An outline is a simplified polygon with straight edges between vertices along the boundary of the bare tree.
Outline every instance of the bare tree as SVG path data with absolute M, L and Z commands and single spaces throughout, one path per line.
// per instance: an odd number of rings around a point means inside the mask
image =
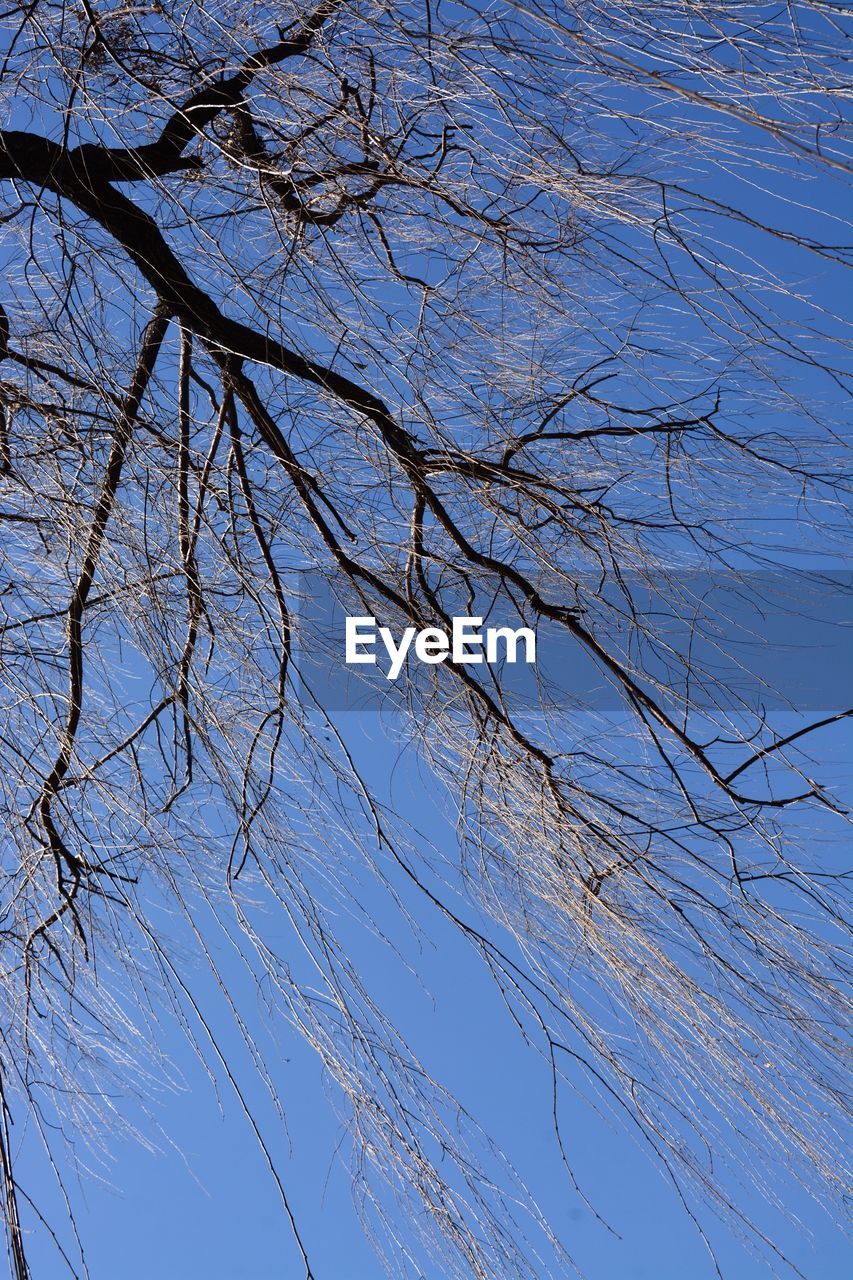
M 758 679 L 734 690 L 707 659 L 716 625 L 698 602 L 687 571 L 724 572 L 747 591 L 769 564 L 840 544 L 847 476 L 836 419 L 846 384 L 833 284 L 847 259 L 838 189 L 845 176 L 843 5 L 675 0 L 482 3 L 179 4 L 36 0 L 4 9 L 0 151 L 6 279 L 0 336 L 0 511 L 2 546 L 2 1180 L 12 1273 L 28 1276 L 22 1219 L 39 1214 L 15 1172 L 12 1120 L 27 1114 L 46 1146 L 123 1123 L 118 1097 L 157 1069 L 156 1009 L 173 1008 L 217 1077 L 230 1066 L 159 907 L 181 912 L 272 1092 L 255 1025 L 217 965 L 217 933 L 232 939 L 276 1014 L 296 1026 L 322 1058 L 351 1131 L 365 1223 L 394 1276 L 408 1275 L 416 1230 L 446 1276 L 541 1276 L 566 1247 L 451 1093 L 423 1069 L 350 957 L 337 921 L 373 880 L 405 921 L 408 900 L 454 927 L 481 959 L 553 1079 L 555 1141 L 566 1079 L 644 1136 L 704 1237 L 703 1204 L 776 1249 L 726 1189 L 718 1161 L 787 1161 L 825 1202 L 843 1191 L 843 878 L 825 845 L 844 813 L 807 755 L 845 708 L 776 725 Z M 408 667 L 388 731 L 415 741 L 445 786 L 459 833 L 455 856 L 431 846 L 368 780 L 300 630 L 321 588 L 359 611 L 425 629 L 462 612 L 549 628 L 591 659 L 619 710 L 579 712 L 543 678 L 533 700 L 517 699 L 500 665 Z M 82 1244 L 45 1222 L 71 1274 L 87 1274 Z M 286 1174 L 272 1168 L 309 1278 L 311 1247 L 291 1213 Z M 642 600 L 646 588 L 688 626 L 680 640 Z

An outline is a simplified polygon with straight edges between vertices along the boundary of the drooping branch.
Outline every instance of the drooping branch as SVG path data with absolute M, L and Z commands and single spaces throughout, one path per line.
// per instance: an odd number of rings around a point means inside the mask
M 700 646 L 717 639 L 679 566 L 749 557 L 761 515 L 775 531 L 784 507 L 835 521 L 843 486 L 823 400 L 797 378 L 837 378 L 831 308 L 803 321 L 811 296 L 792 259 L 816 253 L 834 268 L 849 256 L 833 227 L 788 197 L 794 172 L 831 180 L 806 131 L 836 156 L 840 78 L 814 6 L 805 25 L 745 5 L 509 6 L 405 7 L 327 0 L 272 38 L 246 33 L 261 5 L 229 24 L 210 6 L 95 7 L 81 20 L 62 4 L 26 8 L 0 72 L 32 104 L 31 129 L 0 131 L 0 182 L 18 197 L 1 226 L 24 266 L 7 277 L 13 346 L 0 331 L 1 391 L 15 430 L 0 430 L 0 519 L 10 530 L 0 586 L 0 800 L 8 830 L 0 882 L 0 955 L 21 1088 L 36 1119 L 56 1086 L 60 1124 L 77 1143 L 77 1110 L 118 1123 L 128 1070 L 165 1000 L 215 1078 L 236 1080 L 230 1055 L 237 1029 L 281 1119 L 288 1109 L 239 994 L 251 976 L 269 1013 L 306 1036 L 352 1123 L 357 1179 L 390 1229 L 393 1275 L 403 1274 L 412 1223 L 440 1239 L 442 1275 L 541 1279 L 549 1270 L 512 1215 L 531 1199 L 469 1125 L 469 1116 L 416 1059 L 357 961 L 359 920 L 405 954 L 408 934 L 376 904 L 386 900 L 416 931 L 448 926 L 481 959 L 516 1030 L 542 1058 L 559 1154 L 578 1195 L 561 1109 L 564 1085 L 604 1098 L 656 1153 L 687 1213 L 696 1194 L 744 1222 L 716 1158 L 772 1148 L 830 1186 L 839 1166 L 830 1120 L 840 1111 L 841 962 L 834 944 L 844 873 L 817 861 L 799 820 L 836 818 L 802 746 L 841 724 L 841 711 L 773 732 L 759 692 L 727 687 Z M 399 813 L 311 665 L 333 636 L 307 650 L 306 567 L 321 586 L 414 627 L 450 627 L 458 606 L 553 626 L 619 696 L 621 722 L 565 706 L 543 662 L 528 706 L 501 663 L 404 671 L 388 703 L 449 799 L 451 827 L 431 842 L 416 813 Z M 153 303 L 181 327 L 180 351 L 151 355 L 170 376 L 124 391 L 125 343 Z M 181 942 L 210 970 L 231 1028 L 225 1035 L 201 1009 Z M 635 576 L 673 588 L 678 639 L 633 590 Z M 11 1257 L 36 1209 L 5 1179 Z M 117 1002 L 141 992 L 122 1047 L 107 1002 L 117 973 Z M 418 1199 L 413 1212 L 380 1207 L 378 1183 Z M 243 1106 L 275 1179 L 273 1149 Z M 301 1263 L 315 1253 L 300 1222 Z M 150 909 L 169 911 L 170 937 Z
M 529 580 L 513 566 L 476 549 L 454 521 L 440 497 L 426 479 L 423 453 L 379 397 L 341 374 L 226 316 L 207 293 L 196 285 L 169 246 L 153 218 L 108 183 L 83 183 L 79 179 L 57 180 L 58 164 L 43 170 L 28 163 L 20 175 L 30 181 L 39 180 L 71 199 L 120 243 L 158 295 L 164 307 L 181 318 L 201 337 L 219 346 L 227 354 L 270 366 L 323 389 L 354 411 L 365 415 L 376 427 L 416 492 L 421 493 L 433 515 L 471 563 L 516 586 L 536 612 L 568 629 L 622 685 L 629 699 L 647 712 L 693 756 L 711 778 L 736 804 L 781 807 L 823 794 L 815 787 L 788 797 L 762 799 L 745 796 L 734 790 L 702 746 L 688 734 L 579 621 L 574 611 L 546 600 Z
M 169 322 L 168 312 L 161 307 L 146 327 L 134 375 L 114 433 L 79 570 L 67 609 L 68 687 L 66 718 L 60 735 L 59 748 L 51 768 L 44 780 L 33 808 L 38 814 L 48 847 L 55 863 L 60 906 L 30 932 L 26 951 L 70 908 L 76 931 L 85 948 L 85 939 L 75 903 L 83 873 L 93 869 L 86 858 L 70 851 L 53 816 L 53 804 L 71 763 L 75 740 L 83 708 L 84 690 L 84 648 L 83 635 L 84 613 L 99 563 L 106 528 L 112 511 L 135 421 Z M 70 876 L 70 885 L 66 879 L 66 871 Z

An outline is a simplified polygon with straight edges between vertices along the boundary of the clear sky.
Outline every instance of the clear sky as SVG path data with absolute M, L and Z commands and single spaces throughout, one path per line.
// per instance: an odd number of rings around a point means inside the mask
M 209 1017 L 234 1075 L 210 1080 L 177 1021 L 158 1009 L 155 1024 L 158 1046 L 174 1078 L 171 1090 L 154 1076 L 137 1100 L 116 1097 L 116 1108 L 136 1122 L 142 1142 L 105 1133 L 109 1155 L 76 1147 L 82 1176 L 58 1165 L 73 1190 L 77 1223 L 92 1280 L 301 1280 L 304 1274 L 268 1163 L 252 1132 L 256 1121 L 286 1192 L 318 1280 L 380 1280 L 384 1274 L 360 1229 L 353 1203 L 347 1125 L 334 1117 L 335 1090 L 302 1037 L 272 1019 L 225 941 L 214 944 L 220 973 L 268 1035 L 264 1060 L 284 1116 L 282 1124 L 185 922 L 149 887 L 149 907 L 180 961 L 180 973 Z M 388 925 L 386 942 L 371 934 L 364 919 L 341 916 L 340 935 L 390 1020 L 399 1026 L 426 1067 L 459 1098 L 532 1192 L 587 1280 L 714 1280 L 716 1265 L 661 1167 L 619 1114 L 611 1112 L 572 1065 L 558 1103 L 560 1130 L 577 1188 L 563 1166 L 555 1140 L 549 1067 L 517 1029 L 484 965 L 440 915 L 391 867 L 389 881 L 421 931 L 418 946 L 375 886 L 364 887 L 364 904 Z M 853 1256 L 839 1227 L 792 1176 L 777 1167 L 768 1172 L 777 1208 L 762 1203 L 747 1173 L 722 1172 L 722 1183 L 747 1218 L 754 1215 L 808 1280 L 846 1280 L 853 1272 Z M 338 729 L 377 790 L 453 862 L 454 831 L 444 798 L 412 746 L 402 746 L 392 725 L 374 712 L 340 712 Z M 842 212 L 835 186 L 805 193 L 788 186 L 782 167 L 767 190 L 753 196 L 752 209 L 795 221 L 801 234 L 822 230 L 824 216 Z M 726 1280 L 766 1280 L 791 1273 L 756 1256 L 749 1243 L 707 1214 L 701 1219 Z M 21 1149 L 20 1185 L 50 1221 L 62 1219 L 61 1202 L 31 1128 L 13 1134 Z M 837 782 L 853 780 L 853 735 L 837 726 L 823 733 L 816 746 Z M 769 542 L 784 537 L 790 555 L 811 558 L 821 547 L 805 515 L 802 528 L 765 529 Z M 33 1280 L 51 1280 L 63 1273 L 47 1234 L 36 1232 L 32 1248 Z M 735 204 L 752 176 L 721 172 L 693 177 Z M 845 308 L 846 300 L 822 264 L 812 282 L 828 307 Z M 802 372 L 801 394 L 824 395 L 827 387 Z M 779 275 L 785 277 L 792 251 L 777 241 Z M 413 1236 L 405 1205 L 397 1226 L 404 1242 Z M 743 257 L 754 250 L 750 230 L 741 227 Z M 782 716 L 775 721 L 781 733 L 801 722 Z M 444 1280 L 440 1270 L 426 1268 L 421 1280 Z M 820 652 L 806 652 L 804 664 L 820 663 Z M 794 301 L 785 321 L 799 320 Z M 264 936 L 276 940 L 275 920 Z M 290 942 L 282 925 L 282 948 Z
M 593 1280 L 708 1280 L 716 1274 L 707 1252 L 661 1169 L 618 1120 L 604 1110 L 597 1113 L 579 1076 L 560 1101 L 563 1135 L 580 1187 L 611 1230 L 605 1227 L 575 1193 L 554 1149 L 549 1072 L 512 1025 L 483 966 L 434 912 L 428 910 L 398 885 L 429 939 L 419 954 L 417 977 L 358 927 L 349 935 L 389 1012 L 402 1026 L 427 1067 L 432 1067 L 496 1140 L 561 1232 L 577 1266 Z M 151 1100 L 155 1124 L 134 1106 L 142 1133 L 156 1151 L 126 1140 L 111 1143 L 111 1160 L 84 1155 L 89 1174 L 80 1185 L 78 1220 L 92 1276 L 131 1280 L 275 1280 L 303 1275 L 272 1178 L 233 1090 L 220 1080 L 220 1106 L 184 1035 L 164 1019 L 159 1036 L 184 1080 L 172 1093 L 159 1091 Z M 353 1209 L 345 1129 L 334 1120 L 315 1057 L 298 1035 L 285 1036 L 267 1058 L 288 1122 L 284 1134 L 236 1036 L 223 1034 L 243 1095 L 267 1135 L 319 1280 L 381 1280 L 382 1272 L 359 1229 Z M 776 1173 L 774 1191 L 792 1221 L 762 1209 L 751 1186 L 741 1183 L 736 1198 L 746 1214 L 752 1206 L 808 1280 L 847 1280 L 851 1256 L 842 1233 L 797 1183 Z M 366 751 L 378 790 L 390 781 L 390 795 L 433 840 L 452 841 L 452 833 L 427 775 L 412 753 L 391 746 L 379 715 L 349 712 L 339 718 L 349 745 Z M 775 1274 L 745 1243 L 704 1219 L 724 1276 L 737 1280 L 765 1280 Z M 188 943 L 185 975 L 208 1010 L 222 1012 L 218 996 Z M 850 773 L 850 735 L 837 734 L 825 744 L 839 774 Z M 43 1238 L 34 1255 L 34 1277 L 60 1274 Z M 47 1184 L 41 1162 L 33 1167 L 44 1207 Z M 426 1269 L 425 1280 L 440 1280 L 441 1271 Z M 224 974 L 230 973 L 228 956 L 220 954 Z M 235 987 L 240 988 L 240 973 L 231 965 Z M 26 1163 L 20 1173 L 28 1187 Z

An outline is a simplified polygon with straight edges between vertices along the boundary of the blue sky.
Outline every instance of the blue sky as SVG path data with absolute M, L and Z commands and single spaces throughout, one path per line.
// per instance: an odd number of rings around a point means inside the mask
M 220 1280 L 301 1276 L 301 1268 L 275 1186 L 243 1108 L 248 1108 L 267 1139 L 318 1280 L 379 1280 L 383 1273 L 362 1234 L 353 1208 L 347 1128 L 334 1114 L 335 1090 L 302 1038 L 271 1018 L 224 941 L 217 945 L 216 964 L 266 1035 L 266 1062 L 287 1123 L 283 1127 L 185 924 L 151 886 L 148 904 L 181 961 L 180 975 L 211 1019 L 243 1100 L 219 1071 L 215 1088 L 175 1019 L 157 1009 L 153 1029 L 175 1082 L 171 1091 L 155 1081 L 148 1099 L 117 1098 L 117 1107 L 136 1121 L 144 1143 L 106 1133 L 109 1160 L 77 1143 L 82 1177 L 59 1165 L 76 1194 L 75 1213 L 93 1280 Z M 554 1139 L 550 1075 L 544 1062 L 517 1030 L 483 964 L 402 876 L 388 874 L 422 933 L 418 945 L 388 913 L 388 899 L 374 886 L 366 899 L 411 966 L 355 919 L 341 921 L 342 935 L 391 1021 L 399 1025 L 424 1063 L 458 1096 L 534 1194 L 588 1280 L 706 1280 L 716 1269 L 664 1173 L 618 1117 L 597 1106 L 585 1079 L 571 1067 L 558 1104 L 561 1130 L 579 1186 L 611 1231 L 589 1209 L 561 1165 Z M 442 794 L 411 746 L 402 747 L 392 724 L 373 713 L 339 713 L 340 731 L 377 789 L 454 862 L 454 831 Z M 769 1173 L 773 1191 L 789 1218 L 760 1201 L 753 1187 L 724 1172 L 721 1180 L 746 1215 L 755 1215 L 808 1280 L 846 1280 L 853 1259 L 839 1229 L 791 1175 L 776 1167 Z M 763 191 L 755 193 L 751 170 L 694 175 L 695 183 L 736 204 L 748 190 L 752 209 L 806 234 L 835 236 L 843 208 L 835 184 L 797 188 L 783 163 Z M 756 542 L 811 562 L 825 550 L 806 510 L 792 526 L 780 509 L 755 530 Z M 732 1280 L 764 1280 L 778 1273 L 708 1215 L 702 1218 L 724 1274 Z M 61 1202 L 31 1127 L 14 1135 L 22 1150 L 21 1184 L 50 1219 L 61 1218 Z M 823 733 L 817 745 L 838 781 L 850 780 L 853 739 L 839 727 Z M 846 300 L 830 267 L 815 266 L 808 288 L 843 311 Z M 33 1274 L 40 1280 L 61 1274 L 51 1243 L 41 1232 L 33 1240 Z M 831 395 L 825 381 L 803 367 L 798 390 L 809 405 Z M 671 321 L 687 346 L 691 320 L 664 295 L 656 322 Z M 801 271 L 797 252 L 777 240 L 775 268 L 782 277 Z M 807 306 L 779 301 L 779 318 L 797 328 L 809 313 Z M 755 249 L 751 232 L 741 227 L 733 250 L 747 258 Z M 742 389 L 728 412 L 751 412 L 749 394 Z M 668 353 L 647 357 L 650 371 L 665 372 Z M 715 221 L 705 218 L 705 243 L 713 243 Z M 800 723 L 783 715 L 776 722 L 782 732 Z M 443 1280 L 441 1271 L 425 1267 L 423 1280 Z M 704 380 L 705 370 L 690 369 L 684 380 Z M 406 1205 L 397 1224 L 407 1239 Z
M 579 1267 L 591 1280 L 699 1280 L 716 1275 L 705 1248 L 661 1170 L 614 1116 L 595 1112 L 581 1077 L 563 1091 L 560 1108 L 564 1137 L 580 1187 L 613 1231 L 605 1228 L 575 1193 L 559 1162 L 553 1138 L 549 1076 L 540 1058 L 513 1027 L 483 966 L 438 916 L 409 895 L 407 901 L 429 938 L 417 956 L 417 978 L 379 943 L 354 928 L 351 938 L 389 1015 L 397 1020 L 421 1056 L 500 1145 L 557 1227 Z M 220 1078 L 217 1102 L 207 1077 L 178 1028 L 162 1018 L 158 1037 L 184 1080 L 173 1092 L 160 1092 L 151 1099 L 156 1124 L 137 1107 L 131 1109 L 154 1152 L 126 1139 L 109 1142 L 110 1160 L 83 1155 L 90 1172 L 78 1185 L 77 1219 L 92 1277 L 275 1280 L 302 1274 L 272 1178 L 234 1093 Z M 345 1127 L 335 1121 L 315 1057 L 298 1035 L 279 1032 L 268 1061 L 286 1113 L 287 1135 L 281 1129 L 236 1034 L 229 1033 L 220 1000 L 202 965 L 189 959 L 181 973 L 217 1026 L 245 1099 L 266 1134 L 318 1277 L 324 1280 L 381 1280 L 382 1271 L 362 1235 L 353 1212 Z M 747 1213 L 752 1207 L 808 1280 L 845 1280 L 851 1259 L 843 1235 L 795 1181 L 776 1172 L 773 1190 L 794 1222 L 764 1208 L 748 1184 L 737 1189 L 738 1205 Z M 398 751 L 387 739 L 388 727 L 377 714 L 349 712 L 339 718 L 348 744 L 370 757 L 373 782 L 380 791 L 390 782 L 389 797 L 435 840 L 453 841 L 447 818 L 412 750 Z M 710 1219 L 703 1218 L 724 1275 L 735 1280 L 766 1280 L 777 1273 Z M 21 1172 L 24 1187 L 38 1190 L 43 1210 L 53 1200 L 41 1161 L 24 1162 Z M 41 1237 L 34 1252 L 34 1276 L 59 1275 L 49 1244 Z M 836 735 L 836 764 L 849 774 L 849 736 Z M 425 1280 L 440 1280 L 441 1272 L 426 1267 Z M 230 974 L 238 991 L 242 980 L 235 967 Z M 229 974 L 228 956 L 222 952 L 223 975 Z

